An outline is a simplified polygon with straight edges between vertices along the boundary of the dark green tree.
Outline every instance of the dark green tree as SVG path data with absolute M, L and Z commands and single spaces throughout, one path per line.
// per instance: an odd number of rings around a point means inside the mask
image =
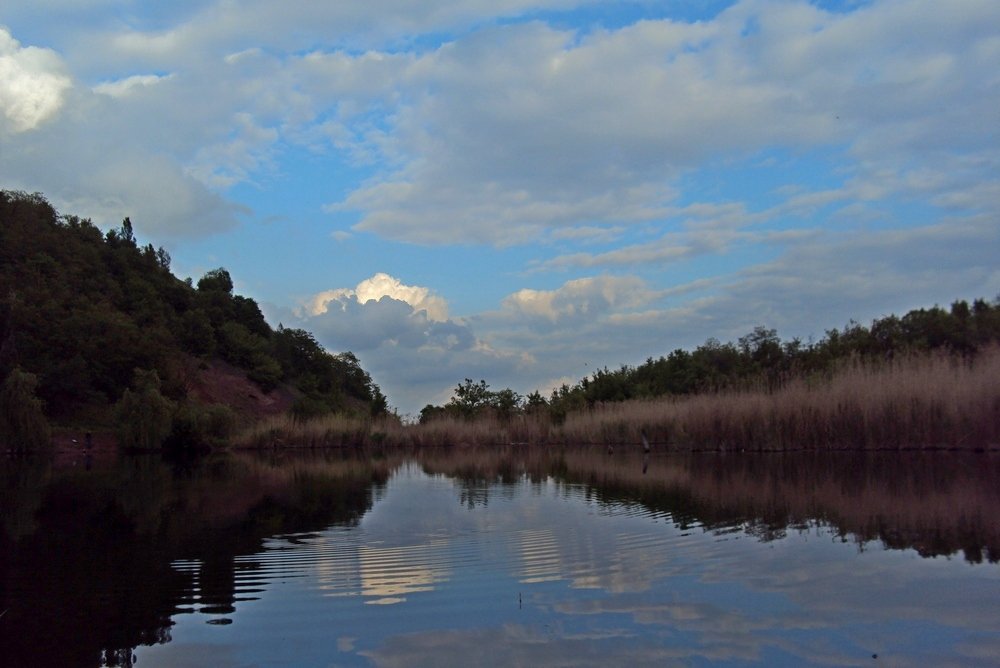
M 119 441 L 125 447 L 144 449 L 158 449 L 170 434 L 174 409 L 174 404 L 160 393 L 161 381 L 156 371 L 136 369 L 132 387 L 126 390 L 116 407 Z
M 37 377 L 18 368 L 14 368 L 7 376 L 0 388 L 0 443 L 13 450 L 41 450 L 49 445 L 51 436 L 49 426 L 44 414 L 42 401 L 34 394 L 38 383 Z

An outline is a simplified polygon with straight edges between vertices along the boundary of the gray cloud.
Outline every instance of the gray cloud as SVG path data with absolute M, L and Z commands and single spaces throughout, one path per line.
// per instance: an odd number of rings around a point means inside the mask
M 502 245 L 535 239 L 544 228 L 583 223 L 633 223 L 669 216 L 677 176 L 719 153 L 738 157 L 769 146 L 808 147 L 846 146 L 854 162 L 846 167 L 857 175 L 855 196 L 880 199 L 925 188 L 958 204 L 955 190 L 977 192 L 994 179 L 984 163 L 996 163 L 997 136 L 983 133 L 994 121 L 998 93 L 992 73 L 1000 59 L 987 26 L 999 19 L 997 7 L 971 0 L 958 9 L 918 1 L 864 8 L 847 15 L 828 14 L 810 5 L 742 2 L 705 24 L 646 21 L 615 32 L 597 32 L 584 37 L 534 24 L 485 30 L 420 58 L 401 83 L 410 93 L 385 141 L 401 165 L 352 193 L 342 205 L 362 212 L 358 228 L 394 238 L 431 244 L 457 239 Z M 947 177 L 954 170 L 935 161 L 942 155 L 980 166 L 964 169 L 964 186 Z
M 293 143 L 373 165 L 376 175 L 330 207 L 359 213 L 358 229 L 399 240 L 437 244 L 469 242 L 502 246 L 536 241 L 548 232 L 664 222 L 676 213 L 679 176 L 718 156 L 740 157 L 768 147 L 843 148 L 854 197 L 877 201 L 899 193 L 962 210 L 996 205 L 997 136 L 984 130 L 995 125 L 999 52 L 989 28 L 1000 19 L 996 4 L 962 0 L 944 6 L 925 0 L 867 6 L 845 14 L 828 13 L 805 3 L 740 2 L 705 23 L 647 20 L 618 30 L 560 31 L 534 22 L 478 29 L 487 19 L 579 5 L 572 1 L 487 3 L 475 1 L 425 5 L 391 2 L 362 6 L 309 2 L 279 9 L 272 3 L 181 3 L 147 22 L 72 41 L 64 48 L 76 82 L 73 131 L 91 139 L 98 149 L 69 158 L 42 138 L 13 152 L 16 174 L 31 172 L 30 153 L 47 163 L 70 162 L 87 174 L 100 161 L 128 163 L 154 156 L 171 161 L 178 201 L 223 197 L 226 187 L 272 176 L 276 146 Z M 397 36 L 460 27 L 469 30 L 434 50 L 383 48 Z M 712 240 L 699 231 L 677 250 L 664 246 L 647 255 L 650 262 L 711 248 Z M 552 261 L 558 266 L 600 266 L 630 261 L 622 255 L 584 255 Z M 186 230 L 182 207 L 155 224 L 165 232 Z M 39 182 L 48 191 L 88 187 L 68 176 Z M 372 40 L 364 53 L 341 50 L 351 39 Z M 190 229 L 209 231 L 235 224 L 231 212 L 218 226 L 190 225 Z M 58 4 L 37 6 L 36 11 L 60 11 Z M 83 81 L 99 92 L 83 95 Z M 209 211 L 225 210 L 221 199 Z
M 355 289 L 340 288 L 326 291 L 309 300 L 309 309 L 297 313 L 269 307 L 271 321 L 280 320 L 287 326 L 302 327 L 312 332 L 323 346 L 334 352 L 353 351 L 386 393 L 392 404 L 404 413 L 414 413 L 427 403 L 444 403 L 449 399 L 453 388 L 464 378 L 471 375 L 477 378 L 511 378 L 530 361 L 530 356 L 509 349 L 495 348 L 477 336 L 469 321 L 447 317 L 447 303 L 425 287 L 406 285 L 389 275 L 380 273 L 361 282 Z

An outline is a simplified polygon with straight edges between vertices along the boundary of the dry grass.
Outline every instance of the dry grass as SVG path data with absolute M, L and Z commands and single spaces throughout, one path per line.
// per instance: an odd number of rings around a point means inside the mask
M 575 443 L 608 444 L 637 443 L 644 428 L 652 441 L 679 449 L 743 449 L 748 450 L 842 448 L 981 448 L 1000 444 L 1000 351 L 994 348 L 982 353 L 973 364 L 947 355 L 917 357 L 875 366 L 854 361 L 827 380 L 798 380 L 773 393 L 760 391 L 727 393 L 669 400 L 639 401 L 605 405 L 586 412 L 569 415 L 561 431 L 562 440 Z
M 335 416 L 304 422 L 283 418 L 266 419 L 234 440 L 237 446 L 264 447 L 471 446 L 523 444 L 616 445 L 639 444 L 643 430 L 655 445 L 677 450 L 725 449 L 746 450 L 955 448 L 962 449 L 996 448 L 1000 441 L 1000 348 L 994 347 L 982 352 L 973 362 L 946 355 L 923 356 L 876 364 L 853 361 L 827 379 L 799 379 L 774 392 L 748 391 L 604 404 L 568 415 L 562 426 L 551 423 L 544 415 L 521 415 L 504 422 L 492 416 L 470 421 L 448 417 L 420 425 L 403 425 L 392 419 L 375 420 Z

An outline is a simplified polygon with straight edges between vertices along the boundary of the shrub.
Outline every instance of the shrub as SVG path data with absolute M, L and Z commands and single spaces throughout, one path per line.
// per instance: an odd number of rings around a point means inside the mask
M 220 446 L 225 444 L 234 431 L 236 423 L 236 416 L 230 408 L 221 404 L 205 405 L 187 402 L 180 405 L 174 414 L 170 432 L 166 442 L 168 446 L 181 449 L 209 446 Z

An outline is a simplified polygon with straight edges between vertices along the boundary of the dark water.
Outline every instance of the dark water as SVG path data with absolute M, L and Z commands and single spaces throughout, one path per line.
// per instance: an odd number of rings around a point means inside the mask
M 113 467 L 54 469 L 44 462 L 5 462 L 1 470 L 3 531 L 0 535 L 0 664 L 14 666 L 60 666 L 599 665 L 999 665 L 1000 646 L 1000 456 L 929 454 L 827 454 L 642 456 L 588 451 L 510 452 L 427 453 L 417 456 L 259 458 L 233 455 L 180 463 L 148 458 L 125 459 Z

